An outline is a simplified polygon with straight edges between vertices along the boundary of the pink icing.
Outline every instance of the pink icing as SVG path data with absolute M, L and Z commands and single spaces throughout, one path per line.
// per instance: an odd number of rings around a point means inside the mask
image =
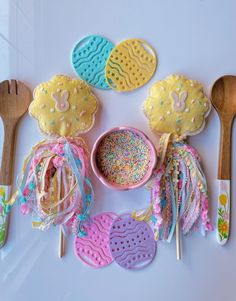
M 75 249 L 75 253 L 82 261 L 88 265 L 96 268 L 100 268 L 109 265 L 113 260 L 109 247 L 109 237 L 110 231 L 113 221 L 117 216 L 113 213 L 103 213 L 95 216 L 91 219 L 91 223 L 88 224 L 86 228 L 87 236 L 83 237 L 76 237 L 74 243 Z

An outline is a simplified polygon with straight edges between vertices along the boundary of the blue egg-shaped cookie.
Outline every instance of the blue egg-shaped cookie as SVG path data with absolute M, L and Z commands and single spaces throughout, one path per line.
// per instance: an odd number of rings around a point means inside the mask
M 78 76 L 89 84 L 97 88 L 104 89 L 111 89 L 106 82 L 105 75 L 105 68 L 107 59 L 115 45 L 105 38 L 101 36 L 96 35 L 92 35 L 84 38 L 77 43 L 72 52 L 72 64 Z

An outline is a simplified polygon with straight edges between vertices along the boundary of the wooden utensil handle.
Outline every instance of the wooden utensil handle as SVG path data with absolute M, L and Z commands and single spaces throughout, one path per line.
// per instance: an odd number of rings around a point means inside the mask
M 11 120 L 7 120 L 5 121 L 4 122 L 4 133 L 5 133 L 3 149 L 1 166 L 0 175 L 0 184 L 9 185 L 11 185 L 12 181 L 13 170 L 14 160 L 14 141 L 16 128 L 16 124 L 15 120 L 9 121 Z
M 218 171 L 218 179 L 225 180 L 230 180 L 231 178 L 231 130 L 233 121 L 233 117 L 232 117 L 228 115 L 226 116 L 222 116 L 221 119 L 221 126 L 220 147 L 219 158 Z

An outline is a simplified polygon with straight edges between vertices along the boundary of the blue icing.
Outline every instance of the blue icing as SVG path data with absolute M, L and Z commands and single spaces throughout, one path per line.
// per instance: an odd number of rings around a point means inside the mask
M 157 219 L 153 214 L 151 217 L 151 221 L 153 222 L 154 225 L 156 223 Z
M 76 72 L 81 79 L 85 81 L 89 84 L 97 88 L 104 89 L 111 89 L 106 82 L 105 74 L 105 70 L 106 62 L 111 52 L 115 45 L 105 38 L 97 35 L 92 35 L 86 37 L 78 42 L 74 48 L 72 52 L 72 64 Z

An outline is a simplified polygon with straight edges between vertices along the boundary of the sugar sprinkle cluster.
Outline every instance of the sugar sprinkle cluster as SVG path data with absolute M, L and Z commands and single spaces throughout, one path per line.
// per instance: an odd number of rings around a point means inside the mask
M 110 133 L 103 138 L 98 146 L 96 158 L 97 166 L 102 175 L 111 183 L 122 186 L 127 185 L 138 184 L 143 178 L 146 174 L 149 168 L 150 160 L 151 155 L 149 147 L 145 141 L 141 136 L 134 132 L 130 130 L 119 130 Z

